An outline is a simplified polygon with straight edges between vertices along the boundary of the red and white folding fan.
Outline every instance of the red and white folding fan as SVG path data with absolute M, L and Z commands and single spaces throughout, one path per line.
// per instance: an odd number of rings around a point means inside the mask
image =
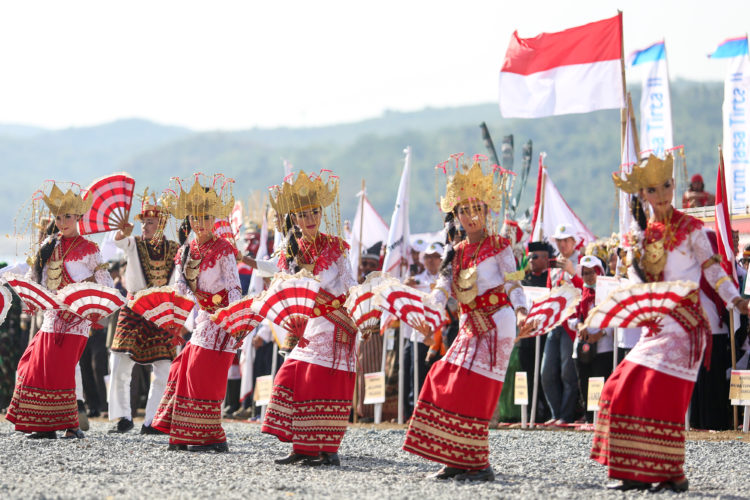
M 379 324 L 382 313 L 382 309 L 378 307 L 376 303 L 374 290 L 384 284 L 392 282 L 399 283 L 397 280 L 386 273 L 380 272 L 371 272 L 362 284 L 354 286 L 350 289 L 347 300 L 344 306 L 352 318 L 355 324 L 362 333 L 364 338 L 379 331 Z
M 96 180 L 88 187 L 83 199 L 94 198 L 90 209 L 80 220 L 78 225 L 80 234 L 84 235 L 115 230 L 122 224 L 128 220 L 136 181 L 126 173 L 119 173 Z
M 527 337 L 532 337 L 545 334 L 557 326 L 570 316 L 575 313 L 575 308 L 581 299 L 581 291 L 567 283 L 561 286 L 553 289 L 533 303 L 528 313 L 525 324 L 534 324 L 535 328 Z
M 159 327 L 167 330 L 176 331 L 182 327 L 193 308 L 195 303 L 192 299 L 178 294 L 170 285 L 139 291 L 127 306 L 136 313 Z
M 613 291 L 601 304 L 591 310 L 583 326 L 597 328 L 618 327 L 623 328 L 646 327 L 653 329 L 657 326 L 662 317 L 670 312 L 690 293 L 697 289 L 698 285 L 694 282 L 685 281 L 665 282 L 642 283 L 626 286 Z
M 211 320 L 237 340 L 242 340 L 259 325 L 263 318 L 253 306 L 256 297 L 250 296 L 238 300 L 223 308 L 219 309 L 211 316 Z
M 445 318 L 445 308 L 434 303 L 429 295 L 425 295 L 423 298 L 423 303 L 425 319 L 428 324 L 430 324 L 434 332 L 435 331 L 442 326 Z
M 0 284 L 0 325 L 2 325 L 11 307 L 12 303 L 12 294 L 9 288 Z
M 315 299 L 320 288 L 320 282 L 310 273 L 304 270 L 292 275 L 277 274 L 267 290 L 255 299 L 258 303 L 254 307 L 261 316 L 284 328 L 296 337 L 301 337 L 303 333 L 309 318 L 314 315 L 316 304 Z
M 24 277 L 10 274 L 3 275 L 8 283 L 21 298 L 25 312 L 30 313 L 40 310 L 43 311 L 47 310 L 60 309 L 64 307 L 58 300 L 49 290 L 37 283 Z
M 213 233 L 217 236 L 224 239 L 230 243 L 236 249 L 236 244 L 235 235 L 229 221 L 225 219 L 216 219 L 214 224 Z
M 68 307 L 71 312 L 94 323 L 116 311 L 126 303 L 125 299 L 116 289 L 96 283 L 88 282 L 79 282 L 65 286 L 57 295 L 58 300 Z
M 420 324 L 425 322 L 436 328 L 437 326 L 434 322 L 434 318 L 430 315 L 431 320 L 426 317 L 424 303 L 426 294 L 404 284 L 397 282 L 395 283 L 387 283 L 380 286 L 375 292 L 377 296 L 376 305 L 390 312 L 413 328 L 418 328 Z

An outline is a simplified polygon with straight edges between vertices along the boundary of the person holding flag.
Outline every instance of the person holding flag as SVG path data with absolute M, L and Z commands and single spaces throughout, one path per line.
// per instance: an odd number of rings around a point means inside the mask
M 440 275 L 430 296 L 444 307 L 449 297 L 455 296 L 460 303 L 461 317 L 459 334 L 443 358 L 433 366 L 426 378 L 408 428 L 403 450 L 445 465 L 434 477 L 440 479 L 494 481 L 494 472 L 489 463 L 488 428 L 501 392 L 516 333 L 516 324 L 522 324 L 526 316 L 526 298 L 517 277 L 515 260 L 509 239 L 490 233 L 488 222 L 489 210 L 500 212 L 502 205 L 504 179 L 493 180 L 493 171 L 485 174 L 479 161 L 475 160 L 471 166 L 465 165 L 449 178 L 440 207 L 446 214 L 447 245 L 451 243 L 455 230 L 455 219 L 465 230 L 468 237 L 453 248 L 449 246 L 440 268 Z M 432 331 L 424 324 L 419 330 L 428 345 L 432 344 Z
M 710 348 L 711 332 L 701 306 L 698 289 L 684 297 L 675 309 L 662 318 L 658 328 L 645 331 L 638 342 L 605 383 L 599 403 L 600 408 L 591 453 L 592 459 L 608 466 L 609 477 L 620 481 L 607 486 L 617 490 L 648 489 L 654 483 L 658 483 L 652 490 L 688 491 L 688 481 L 683 470 L 685 455 L 685 416 L 705 348 Z M 736 286 L 720 264 L 722 258 L 714 253 L 699 220 L 674 209 L 672 203 L 675 185 L 672 175 L 673 157 L 668 155 L 662 160 L 651 154 L 623 178 L 617 173 L 612 175 L 614 182 L 621 189 L 633 195 L 634 228 L 627 237 L 631 244 L 628 256 L 629 267 L 628 274 L 633 281 L 654 282 L 691 281 L 698 284 L 703 276 L 729 307 L 747 315 L 748 301 L 740 297 Z M 645 216 L 649 208 L 653 214 L 650 219 Z

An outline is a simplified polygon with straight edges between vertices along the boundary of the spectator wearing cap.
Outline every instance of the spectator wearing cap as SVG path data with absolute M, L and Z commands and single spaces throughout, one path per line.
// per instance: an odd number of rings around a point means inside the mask
M 411 243 L 411 262 L 409 274 L 411 276 L 416 276 L 424 271 L 424 266 L 419 256 L 425 251 L 429 244 L 430 243 L 422 238 L 416 238 Z
M 705 185 L 702 176 L 699 174 L 694 174 L 691 179 L 690 187 L 688 189 L 683 195 L 682 204 L 683 208 L 693 208 L 697 207 L 710 206 L 715 204 L 715 195 L 704 190 Z
M 547 287 L 550 261 L 555 255 L 554 246 L 546 242 L 529 242 L 528 247 L 528 258 L 529 265 L 521 285 L 536 287 Z M 535 367 L 535 350 L 536 338 L 523 338 L 518 342 L 519 348 L 519 359 L 521 370 L 526 372 L 529 380 L 532 380 Z M 540 386 L 538 392 L 536 418 L 540 421 L 547 421 L 551 416 L 542 387 Z M 543 354 L 547 335 L 538 336 L 540 343 L 540 352 Z M 529 407 L 531 407 L 532 399 L 532 391 L 529 391 Z
M 381 252 L 382 242 L 377 242 L 376 244 L 363 251 L 360 260 L 358 282 L 362 283 L 371 272 L 382 270 L 382 265 L 380 253 Z
M 573 342 L 577 332 L 568 327 L 565 321 L 561 325 L 555 328 L 547 335 L 541 369 L 541 377 L 542 385 L 552 416 L 547 424 L 564 425 L 574 422 L 574 415 L 579 392 L 576 372 L 573 357 Z M 579 253 L 576 247 L 578 242 L 573 231 L 573 226 L 569 224 L 560 224 L 552 236 L 559 253 L 558 257 L 550 267 L 548 278 L 548 288 L 557 287 L 567 283 L 582 289 L 583 281 L 576 271 L 579 261 Z
M 596 281 L 597 277 L 605 275 L 603 263 L 597 256 L 587 255 L 580 260 L 580 270 L 584 284 L 581 301 L 577 304 L 575 317 L 568 322 L 571 326 L 575 325 L 577 335 L 574 344 L 573 357 L 577 374 L 579 391 L 585 407 L 588 391 L 588 380 L 592 377 L 602 377 L 607 378 L 611 375 L 614 335 L 613 329 L 584 328 L 583 323 L 591 310 L 594 306 Z M 590 423 L 593 419 L 593 413 L 587 413 L 587 419 Z
M 427 358 L 430 348 L 422 342 L 417 342 L 416 364 L 418 373 L 418 388 L 414 387 L 414 362 L 413 342 L 407 342 L 404 351 L 404 372 L 407 376 L 404 406 L 406 419 L 410 416 L 413 410 L 414 393 L 418 394 L 425 380 L 428 370 L 428 363 Z M 437 280 L 443 252 L 443 245 L 437 241 L 425 245 L 419 256 L 419 261 L 424 269 L 421 273 L 408 278 L 404 283 L 426 293 L 430 293 L 434 287 Z

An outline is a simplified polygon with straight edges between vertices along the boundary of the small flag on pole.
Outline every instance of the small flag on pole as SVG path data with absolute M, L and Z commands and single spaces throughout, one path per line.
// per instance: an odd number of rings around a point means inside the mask
M 727 274 L 732 277 L 736 286 L 738 281 L 734 259 L 735 252 L 733 245 L 731 222 L 727 201 L 727 193 L 725 179 L 723 153 L 721 148 L 719 148 L 719 162 L 716 187 L 715 220 L 715 231 L 717 235 L 718 243 L 718 251 L 722 258 L 722 266 Z

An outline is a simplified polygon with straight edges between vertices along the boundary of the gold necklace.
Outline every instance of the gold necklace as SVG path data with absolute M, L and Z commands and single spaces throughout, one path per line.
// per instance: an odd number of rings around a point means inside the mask
M 53 291 L 58 289 L 62 282 L 63 274 L 63 267 L 64 259 L 77 244 L 80 237 L 78 234 L 69 247 L 59 259 L 50 258 L 47 265 L 47 279 L 46 284 L 48 289 Z M 53 255 L 61 253 L 62 244 L 62 240 L 60 240 L 59 245 L 54 250 Z
M 464 304 L 471 304 L 478 294 L 478 287 L 477 283 L 478 275 L 476 262 L 479 252 L 487 237 L 486 233 L 479 243 L 475 252 L 470 261 L 472 265 L 465 269 L 460 270 L 453 286 L 456 297 L 458 301 Z M 463 247 L 459 261 L 459 267 L 463 262 L 463 258 L 466 247 Z

